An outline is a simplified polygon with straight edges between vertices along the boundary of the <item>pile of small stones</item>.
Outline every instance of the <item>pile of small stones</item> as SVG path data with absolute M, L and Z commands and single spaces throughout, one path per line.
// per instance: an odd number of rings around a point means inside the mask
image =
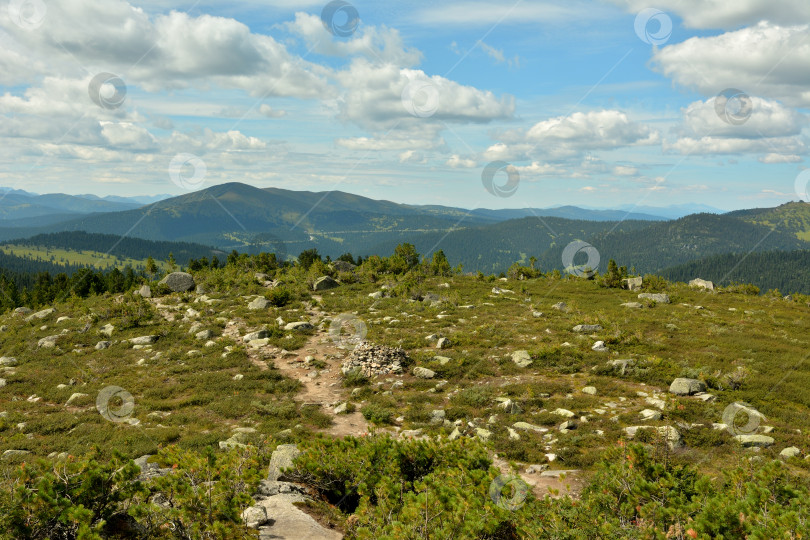
M 409 363 L 409 358 L 403 349 L 377 345 L 364 341 L 357 346 L 342 365 L 343 375 L 354 371 L 358 371 L 367 377 L 372 377 L 378 375 L 403 373 L 403 367 Z

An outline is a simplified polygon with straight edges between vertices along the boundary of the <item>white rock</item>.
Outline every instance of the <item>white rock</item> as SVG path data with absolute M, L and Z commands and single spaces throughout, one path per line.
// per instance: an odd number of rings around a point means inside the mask
M 788 447 L 784 449 L 780 452 L 780 456 L 788 458 L 792 457 L 796 457 L 801 454 L 801 450 L 794 446 L 792 447 Z
M 84 397 L 88 397 L 88 394 L 80 393 L 73 393 L 67 401 L 65 405 L 68 406 L 72 405 L 74 402 Z

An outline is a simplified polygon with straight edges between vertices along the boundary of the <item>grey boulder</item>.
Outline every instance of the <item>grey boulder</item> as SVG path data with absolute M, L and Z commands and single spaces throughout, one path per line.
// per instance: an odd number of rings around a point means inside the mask
M 128 340 L 131 344 L 136 345 L 146 345 L 155 343 L 158 340 L 159 336 L 155 335 L 149 335 L 147 336 L 143 336 L 132 338 Z
M 676 395 L 692 395 L 701 392 L 705 392 L 706 388 L 706 384 L 702 381 L 696 379 L 682 378 L 677 378 L 670 384 L 669 392 Z
M 313 287 L 313 291 L 321 291 L 335 288 L 339 286 L 338 282 L 332 278 L 328 276 L 324 276 L 319 278 L 314 282 Z
M 574 332 L 585 333 L 592 333 L 601 331 L 604 328 L 600 325 L 583 325 L 581 324 L 574 327 L 573 330 Z
M 164 277 L 159 283 L 165 285 L 174 292 L 185 292 L 194 289 L 196 285 L 193 278 L 190 274 L 183 272 L 173 272 Z
M 248 304 L 248 308 L 251 310 L 260 310 L 268 308 L 270 305 L 270 301 L 263 297 L 260 297 L 255 299 Z
M 308 322 L 302 321 L 297 322 L 292 322 L 285 325 L 284 330 L 293 331 L 300 331 L 309 330 L 314 328 L 312 324 Z
M 733 437 L 745 448 L 754 447 L 768 447 L 774 444 L 774 438 L 765 435 L 755 434 L 744 434 Z
M 416 377 L 424 379 L 431 379 L 435 377 L 435 372 L 429 369 L 422 367 L 414 367 L 412 371 L 413 375 Z
M 531 356 L 529 355 L 528 351 L 523 350 L 519 350 L 514 352 L 511 357 L 512 361 L 517 365 L 522 368 L 528 367 L 532 362 Z
M 272 453 L 270 460 L 267 479 L 274 481 L 285 479 L 283 469 L 287 469 L 292 468 L 293 462 L 301 453 L 295 444 L 283 444 L 277 446 L 276 450 Z
M 689 281 L 689 286 L 693 288 L 698 288 L 712 291 L 714 290 L 714 286 L 713 282 L 705 280 L 698 278 Z

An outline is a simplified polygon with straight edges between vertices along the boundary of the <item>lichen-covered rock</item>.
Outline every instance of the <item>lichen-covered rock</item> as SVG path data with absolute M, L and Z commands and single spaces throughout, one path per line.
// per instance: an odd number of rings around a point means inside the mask
M 713 282 L 697 278 L 689 281 L 689 286 L 693 288 L 698 288 L 712 291 L 714 290 L 714 286 Z
M 773 438 L 765 435 L 757 434 L 744 434 L 742 435 L 738 435 L 734 437 L 744 447 L 758 447 L 763 448 L 771 446 L 775 442 Z
M 130 344 L 137 345 L 147 345 L 155 343 L 160 337 L 156 335 L 149 335 L 147 336 L 143 336 L 132 338 L 128 340 Z
M 696 379 L 682 378 L 677 378 L 670 384 L 669 392 L 676 395 L 690 395 L 706 391 L 706 384 L 702 381 Z
M 136 293 L 137 294 L 144 298 L 150 298 L 152 297 L 152 293 L 151 289 L 148 285 L 144 285 L 140 287 Z
M 292 322 L 285 325 L 284 330 L 293 331 L 300 331 L 309 330 L 314 328 L 312 324 L 308 322 L 304 321 L 300 321 L 298 322 Z
M 435 372 L 429 369 L 422 367 L 416 367 L 412 369 L 413 376 L 424 379 L 431 379 L 435 377 Z
M 270 301 L 263 297 L 259 297 L 251 301 L 248 305 L 248 309 L 253 310 L 258 310 L 267 309 L 270 305 Z
M 56 311 L 54 308 L 47 308 L 27 316 L 25 320 L 29 322 L 35 319 L 43 319 L 47 317 Z
M 636 277 L 634 278 L 626 278 L 622 280 L 622 288 L 632 291 L 641 290 L 643 283 L 643 277 Z
M 285 480 L 283 469 L 288 469 L 293 466 L 293 462 L 301 453 L 295 444 L 282 444 L 277 446 L 276 450 L 272 453 L 269 465 L 267 479 L 272 481 Z
M 524 368 L 529 366 L 532 362 L 531 356 L 529 355 L 528 351 L 524 350 L 519 350 L 512 353 L 511 358 L 514 363 L 519 367 Z
M 603 327 L 600 325 L 585 325 L 581 324 L 574 327 L 573 330 L 574 332 L 583 333 L 593 333 L 602 331 Z

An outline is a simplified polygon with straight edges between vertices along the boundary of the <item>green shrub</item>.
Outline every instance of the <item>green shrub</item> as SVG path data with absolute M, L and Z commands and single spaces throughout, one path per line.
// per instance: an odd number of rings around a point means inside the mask
M 293 296 L 291 292 L 287 289 L 283 287 L 276 287 L 271 289 L 267 296 L 267 298 L 272 306 L 278 307 L 282 307 L 288 305 L 292 300 Z
M 361 412 L 365 419 L 375 424 L 381 425 L 392 424 L 395 410 L 389 407 L 375 403 L 371 403 L 361 407 Z

